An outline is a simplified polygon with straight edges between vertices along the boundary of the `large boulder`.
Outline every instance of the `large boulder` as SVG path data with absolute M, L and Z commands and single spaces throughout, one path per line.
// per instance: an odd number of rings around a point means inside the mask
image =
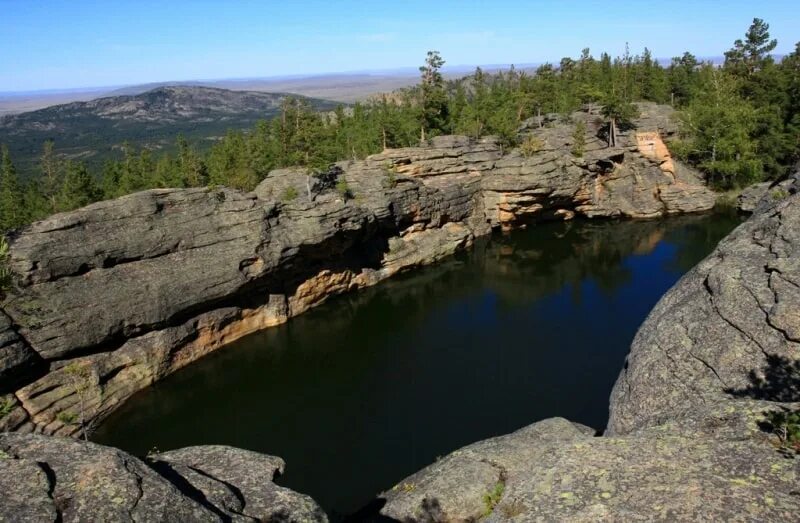
M 372 519 L 379 522 L 381 516 L 404 522 L 531 521 L 776 521 L 795 518 L 800 506 L 796 490 L 800 475 L 800 460 L 788 460 L 765 440 L 754 440 L 739 434 L 729 438 L 719 436 L 720 431 L 681 433 L 662 427 L 623 437 L 593 437 L 589 430 L 557 417 L 536 423 L 511 434 L 483 441 L 458 450 L 402 481 L 379 497 L 379 514 L 372 514 Z M 754 423 L 750 430 L 759 432 Z
M 687 415 L 716 403 L 732 403 L 737 396 L 776 401 L 800 401 L 800 371 L 794 376 L 791 371 L 800 361 L 800 201 L 800 194 L 784 200 L 770 211 L 755 215 L 724 239 L 713 253 L 691 271 L 659 301 L 635 337 L 630 353 L 612 394 L 608 431 L 612 434 L 622 434 Z
M 283 470 L 283 461 L 277 458 L 225 447 L 194 447 L 162 454 L 153 459 L 152 466 L 119 450 L 77 440 L 40 435 L 0 434 L 0 520 L 5 521 L 237 521 L 241 522 L 272 521 L 302 522 L 327 521 L 326 516 L 312 499 L 273 484 L 274 475 Z

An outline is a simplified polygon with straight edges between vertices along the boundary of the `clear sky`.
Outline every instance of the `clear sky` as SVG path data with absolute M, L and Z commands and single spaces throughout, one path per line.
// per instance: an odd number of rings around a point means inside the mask
M 562 56 L 577 56 L 587 46 L 597 55 L 604 50 L 615 56 L 622 53 L 626 41 L 635 53 L 647 45 L 656 57 L 671 57 L 688 50 L 699 56 L 720 56 L 748 27 L 754 16 L 766 19 L 779 42 L 778 53 L 788 53 L 800 39 L 800 8 L 797 0 L 668 0 L 656 1 L 388 0 L 261 0 L 193 1 L 183 0 L 0 0 L 0 92 L 117 85 L 174 80 L 256 77 L 399 68 L 420 65 L 427 50 L 438 49 L 450 65 L 557 62 Z

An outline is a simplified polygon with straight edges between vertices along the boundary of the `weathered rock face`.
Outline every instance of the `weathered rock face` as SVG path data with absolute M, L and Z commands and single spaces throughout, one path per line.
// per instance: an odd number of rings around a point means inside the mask
M 734 397 L 748 397 L 769 401 L 800 401 L 800 374 L 792 376 L 792 370 L 800 356 L 800 196 L 791 196 L 769 211 L 754 216 L 728 236 L 710 256 L 689 273 L 657 304 L 635 338 L 625 367 L 616 384 L 611 400 L 610 434 L 624 434 L 668 420 L 677 419 L 718 403 L 731 404 Z
M 0 521 L 227 521 L 245 522 L 266 521 L 328 521 L 317 504 L 308 497 L 273 484 L 273 477 L 284 470 L 281 459 L 232 448 L 217 446 L 193 447 L 156 455 L 150 461 L 150 465 L 119 450 L 77 440 L 36 435 L 0 434 Z
M 756 443 L 746 437 L 721 438 L 716 430 L 680 434 L 668 428 L 658 427 L 625 437 L 594 437 L 581 427 L 558 417 L 536 423 L 511 434 L 483 441 L 460 449 L 404 480 L 382 495 L 381 515 L 400 521 L 418 522 L 514 521 L 779 521 L 787 517 L 793 519 L 800 507 L 796 489 L 800 474 L 799 460 L 788 460 L 765 441 Z M 751 430 L 758 431 L 754 423 Z
M 800 404 L 800 194 L 784 198 L 739 227 L 661 299 L 639 331 L 611 397 L 610 420 L 604 437 L 593 437 L 585 429 L 561 419 L 545 420 L 511 434 L 473 444 L 457 451 L 404 480 L 381 496 L 381 514 L 402 521 L 471 521 L 485 516 L 487 521 L 587 521 L 716 520 L 778 521 L 800 512 L 800 460 L 794 451 L 783 448 L 768 419 L 769 412 L 797 411 Z
M 249 333 L 282 323 L 336 294 L 375 284 L 403 270 L 434 262 L 472 244 L 474 238 L 499 227 L 507 228 L 542 219 L 569 219 L 577 215 L 589 217 L 651 217 L 706 210 L 714 204 L 712 195 L 691 171 L 670 159 L 661 138 L 672 132 L 656 106 L 644 105 L 641 131 L 648 138 L 643 142 L 633 131 L 620 137 L 621 148 L 609 149 L 597 138 L 593 114 L 577 113 L 572 118 L 587 120 L 587 152 L 579 159 L 570 152 L 574 124 L 558 123 L 528 131 L 543 143 L 541 150 L 527 157 L 514 150 L 505 155 L 497 140 L 439 136 L 423 147 L 389 150 L 360 161 L 338 163 L 335 175 L 349 187 L 349 195 L 338 194 L 331 184 L 295 168 L 274 171 L 250 194 L 224 189 L 151 190 L 94 205 L 35 223 L 11 237 L 11 265 L 18 278 L 18 290 L 5 300 L 0 311 L 0 394 L 10 393 L 0 424 L 10 429 L 69 435 L 104 417 L 132 394 L 202 356 Z
M 736 203 L 739 210 L 746 213 L 758 213 L 763 212 L 777 205 L 784 199 L 793 194 L 800 192 L 800 161 L 793 168 L 791 173 L 786 179 L 775 182 L 765 182 L 754 184 L 744 189 L 739 196 Z

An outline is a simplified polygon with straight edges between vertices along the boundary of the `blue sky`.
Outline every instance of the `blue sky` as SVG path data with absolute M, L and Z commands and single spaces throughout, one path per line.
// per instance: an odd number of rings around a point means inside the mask
M 779 42 L 778 53 L 789 52 L 800 39 L 800 13 L 795 0 L 729 1 L 696 0 L 628 1 L 415 0 L 239 1 L 124 0 L 84 1 L 0 0 L 0 92 L 132 84 L 156 81 L 256 77 L 399 68 L 419 65 L 428 49 L 438 49 L 450 65 L 557 62 L 562 56 L 577 56 L 583 47 L 590 47 L 596 56 L 604 49 L 614 55 L 622 54 L 626 41 L 636 53 L 647 45 L 656 57 L 670 57 L 689 50 L 699 56 L 718 56 L 743 34 L 754 17 L 765 18 Z

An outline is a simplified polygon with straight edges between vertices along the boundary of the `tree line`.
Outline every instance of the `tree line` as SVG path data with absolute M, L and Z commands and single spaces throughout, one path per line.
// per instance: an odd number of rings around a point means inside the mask
M 678 109 L 682 134 L 673 147 L 676 155 L 701 169 L 716 188 L 729 189 L 762 180 L 781 178 L 800 155 L 800 44 L 779 62 L 770 55 L 777 45 L 764 21 L 756 18 L 743 38 L 734 42 L 722 66 L 701 62 L 688 51 L 664 68 L 647 49 L 634 56 L 626 49 L 623 55 L 612 59 L 606 52 L 595 58 L 587 47 L 578 58 L 563 58 L 558 65 L 544 64 L 531 73 L 513 69 L 490 74 L 478 68 L 471 76 L 447 81 L 440 71 L 445 62 L 437 51 L 430 51 L 420 69 L 420 84 L 330 112 L 317 112 L 300 99 L 284 99 L 279 115 L 246 131 L 231 130 L 206 152 L 201 152 L 181 136 L 177 137 L 176 152 L 168 155 L 125 143 L 117 160 L 107 162 L 99 172 L 90 172 L 85 164 L 58 156 L 51 141 L 44 144 L 37 170 L 22 184 L 6 147 L 0 148 L 0 230 L 6 231 L 57 212 L 68 211 L 102 199 L 113 198 L 148 188 L 222 185 L 251 191 L 272 169 L 298 165 L 322 173 L 335 161 L 361 158 L 387 148 L 410 146 L 440 134 L 497 135 L 506 146 L 517 145 L 517 131 L 524 120 L 548 113 L 570 113 L 589 103 L 601 104 L 608 123 L 608 145 L 613 145 L 616 124 L 636 116 L 632 102 L 644 100 L 670 104 Z

